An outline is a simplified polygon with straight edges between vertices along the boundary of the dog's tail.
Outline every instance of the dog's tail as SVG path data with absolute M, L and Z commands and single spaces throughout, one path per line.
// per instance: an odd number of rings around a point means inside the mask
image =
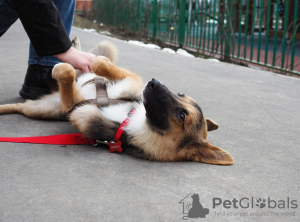
M 116 46 L 111 42 L 107 41 L 103 41 L 101 42 L 91 50 L 91 53 L 95 54 L 97 56 L 104 56 L 108 58 L 114 63 L 115 63 L 118 56 L 118 50 Z M 80 50 L 81 50 L 81 46 L 79 38 L 76 35 L 75 37 L 72 41 L 72 46 L 77 49 Z
M 10 104 L 0 105 L 0 115 L 9 114 L 17 113 L 21 113 L 20 108 L 22 105 L 21 103 L 18 103 L 14 104 Z
M 115 63 L 118 56 L 118 50 L 116 46 L 111 42 L 107 41 L 102 41 L 90 52 L 98 56 L 104 56 L 108 58 L 114 63 Z

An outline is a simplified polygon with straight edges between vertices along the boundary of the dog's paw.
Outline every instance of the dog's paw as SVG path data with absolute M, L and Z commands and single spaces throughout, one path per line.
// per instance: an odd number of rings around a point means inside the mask
M 94 63 L 96 62 L 97 64 L 97 62 L 101 63 L 106 62 L 111 62 L 110 59 L 104 56 L 97 56 L 97 57 Z
M 108 74 L 110 66 L 112 65 L 112 62 L 106 57 L 102 56 L 98 56 L 95 60 L 92 66 L 93 72 L 96 74 L 100 76 L 106 76 Z
M 64 83 L 72 81 L 72 83 L 75 79 L 75 71 L 73 67 L 69 64 L 65 63 L 59 63 L 54 66 L 52 72 L 52 77 L 60 82 L 62 82 Z

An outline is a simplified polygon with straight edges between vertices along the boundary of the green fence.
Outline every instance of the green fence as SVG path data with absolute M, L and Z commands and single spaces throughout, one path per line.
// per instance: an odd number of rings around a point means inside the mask
M 141 33 L 154 38 L 159 39 L 171 45 L 182 47 L 193 51 L 203 56 L 216 57 L 226 61 L 249 63 L 256 65 L 261 65 L 284 72 L 294 73 L 300 75 L 300 5 L 299 0 L 184 0 L 94 0 L 94 13 L 97 20 L 103 23 L 119 27 L 124 29 Z

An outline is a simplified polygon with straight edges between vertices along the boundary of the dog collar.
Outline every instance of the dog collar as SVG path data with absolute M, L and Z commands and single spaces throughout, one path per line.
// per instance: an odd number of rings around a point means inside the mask
M 108 143 L 109 147 L 109 152 L 112 153 L 116 151 L 121 152 L 123 151 L 122 145 L 120 139 L 122 136 L 124 132 L 124 128 L 129 124 L 130 120 L 130 118 L 136 111 L 137 110 L 133 109 L 128 113 L 128 116 L 121 124 L 116 132 L 115 136 L 114 141 L 112 141 Z

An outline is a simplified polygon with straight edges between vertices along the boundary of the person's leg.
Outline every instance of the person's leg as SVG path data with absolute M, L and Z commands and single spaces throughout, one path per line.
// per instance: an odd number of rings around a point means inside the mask
M 12 4 L 11 0 L 0 0 L 0 37 L 5 33 L 14 22 L 18 19 L 18 15 L 16 11 L 15 10 L 13 3 Z
M 51 93 L 53 89 L 57 88 L 57 82 L 51 77 L 53 65 L 62 62 L 54 56 L 40 57 L 37 55 L 31 43 L 30 42 L 29 53 L 28 67 L 23 86 L 19 93 L 23 98 L 28 99 L 35 99 L 45 94 Z M 74 0 L 52 0 L 60 13 L 61 18 L 68 34 L 70 34 L 71 29 L 73 21 L 75 9 L 75 5 L 76 1 Z

